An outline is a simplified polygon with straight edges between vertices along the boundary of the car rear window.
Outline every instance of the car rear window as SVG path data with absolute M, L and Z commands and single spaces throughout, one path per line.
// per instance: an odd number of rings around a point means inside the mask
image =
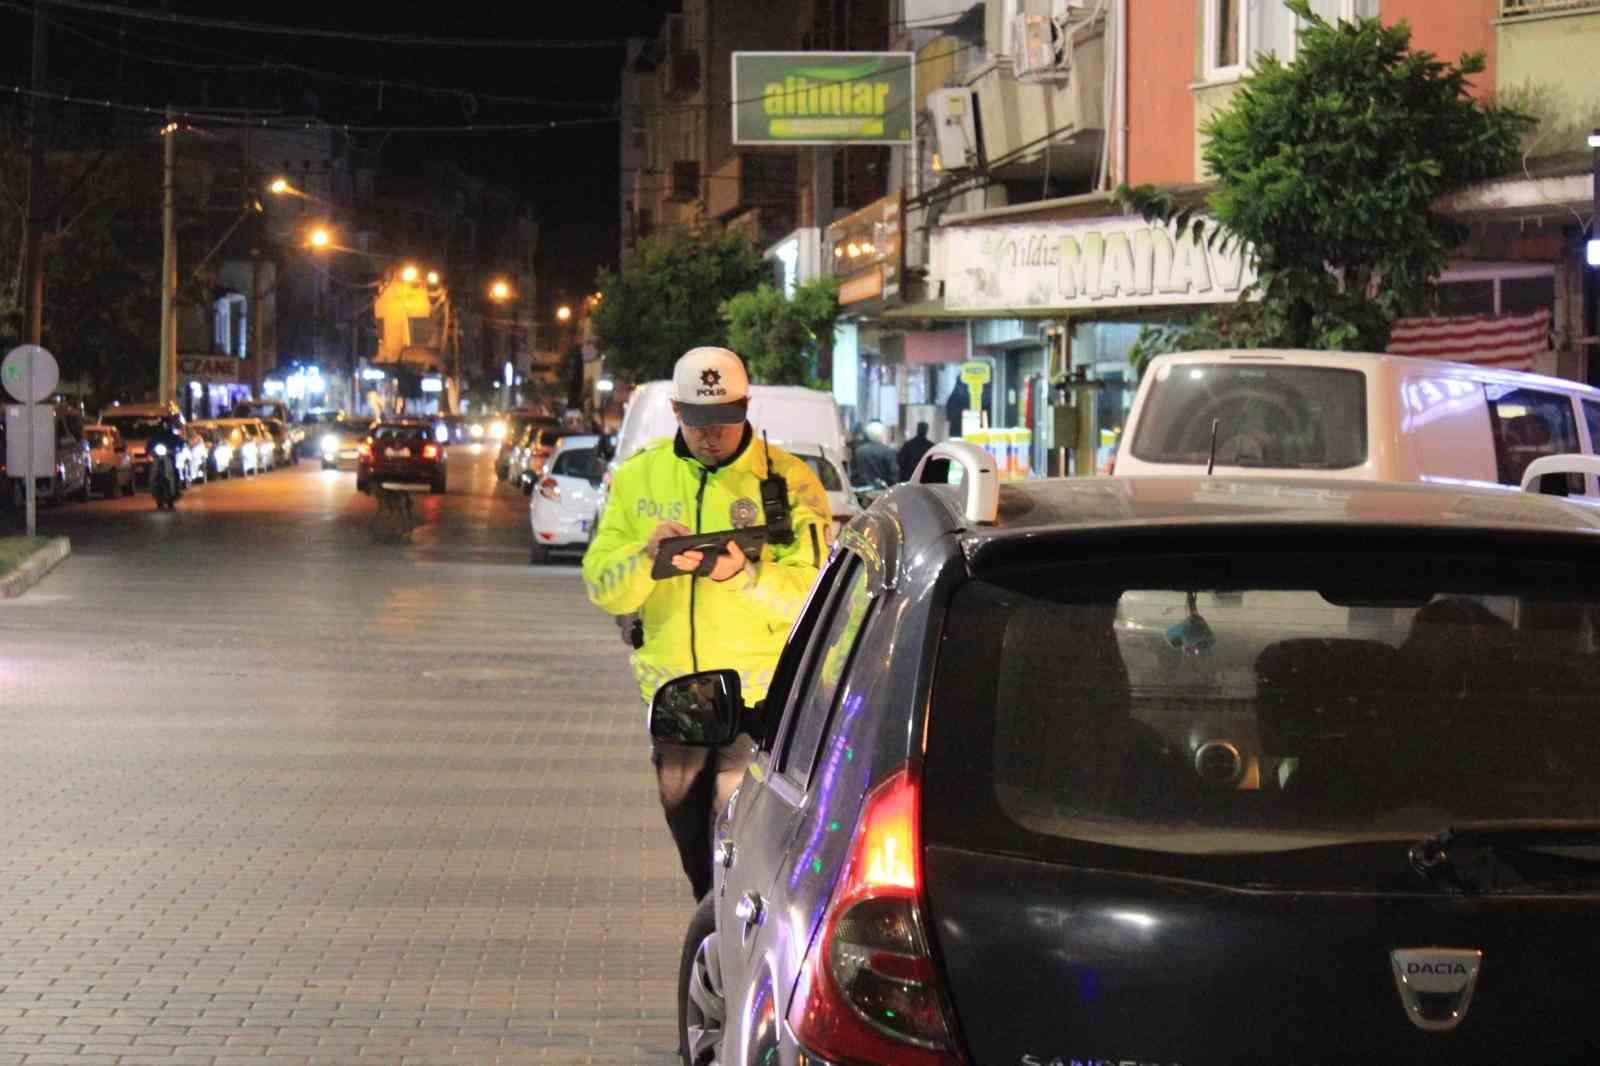
M 1215 425 L 1215 462 L 1220 466 L 1296 469 L 1342 469 L 1362 465 L 1367 455 L 1366 379 L 1360 370 L 1282 365 L 1169 363 L 1159 365 L 1140 413 L 1132 455 L 1144 462 L 1206 465 L 1212 454 L 1212 438 Z
M 962 586 L 950 606 L 939 653 L 927 756 L 928 776 L 951 801 L 946 814 L 978 838 L 1029 854 L 1068 842 L 1160 855 L 1224 857 L 1397 836 L 1416 838 L 1474 819 L 1600 819 L 1600 737 L 1593 693 L 1600 674 L 1600 567 L 1534 558 L 1524 545 L 1482 545 L 1482 554 L 1460 554 L 1359 536 L 1365 548 L 1153 556 L 1016 570 Z M 986 797 L 988 814 L 968 799 Z
M 605 464 L 598 459 L 593 447 L 567 449 L 559 454 L 552 465 L 551 474 L 557 476 L 569 476 L 597 482 L 605 475 Z
M 374 432 L 374 439 L 381 442 L 425 443 L 432 440 L 432 433 L 424 427 L 400 426 L 379 426 Z

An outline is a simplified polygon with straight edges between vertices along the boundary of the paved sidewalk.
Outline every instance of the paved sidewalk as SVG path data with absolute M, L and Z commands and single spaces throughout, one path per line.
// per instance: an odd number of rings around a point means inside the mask
M 656 806 L 637 699 L 614 626 L 585 603 L 574 566 L 527 567 L 522 496 L 456 493 L 424 518 L 412 545 L 374 549 L 363 525 L 370 502 L 304 469 L 191 493 L 171 517 L 110 502 L 100 526 L 72 531 L 75 552 L 42 587 L 0 605 L 0 861 L 0 1065 L 180 1063 L 674 1063 L 676 956 L 691 902 Z

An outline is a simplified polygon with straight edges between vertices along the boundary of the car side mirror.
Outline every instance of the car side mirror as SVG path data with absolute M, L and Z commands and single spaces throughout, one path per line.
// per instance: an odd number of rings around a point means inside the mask
M 739 675 L 735 670 L 724 669 L 695 673 L 672 679 L 657 689 L 651 703 L 649 728 L 653 739 L 696 747 L 719 747 L 731 742 L 738 735 L 744 711 Z

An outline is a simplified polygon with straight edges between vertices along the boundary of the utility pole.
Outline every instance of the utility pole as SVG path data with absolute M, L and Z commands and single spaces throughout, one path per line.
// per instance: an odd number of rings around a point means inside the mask
M 36 345 L 42 344 L 42 333 L 44 274 L 43 243 L 46 171 L 45 164 L 48 106 L 43 94 L 46 84 L 47 38 L 43 8 L 44 0 L 34 0 L 31 85 L 34 92 L 31 108 L 27 222 L 25 253 L 26 315 L 25 326 L 27 342 Z
M 161 287 L 160 357 L 158 402 L 169 403 L 176 399 L 176 350 L 177 346 L 175 312 L 176 280 L 175 187 L 175 152 L 177 124 L 169 107 L 167 114 L 168 121 L 162 131 L 164 137 L 163 196 L 163 266 Z
M 261 244 L 262 212 L 256 203 L 258 178 L 254 167 L 253 144 L 253 130 L 247 128 L 245 143 L 245 207 L 252 212 L 250 263 L 250 288 L 248 309 L 250 334 L 248 345 L 249 356 L 253 359 L 252 395 L 260 395 L 262 376 L 264 372 L 264 355 L 262 340 L 264 333 L 264 313 L 261 283 Z

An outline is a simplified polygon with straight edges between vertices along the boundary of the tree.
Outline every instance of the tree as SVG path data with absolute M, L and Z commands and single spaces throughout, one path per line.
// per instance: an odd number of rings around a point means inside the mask
M 1242 244 L 1255 261 L 1259 279 L 1241 295 L 1241 304 L 1204 315 L 1193 333 L 1156 329 L 1140 339 L 1142 351 L 1220 342 L 1230 346 L 1384 350 L 1393 318 L 1424 309 L 1450 249 L 1466 239 L 1466 228 L 1431 209 L 1440 194 L 1510 170 L 1519 155 L 1519 141 L 1534 120 L 1509 108 L 1476 102 L 1469 93 L 1469 79 L 1485 70 L 1483 54 L 1464 54 L 1454 66 L 1411 48 L 1411 31 L 1405 21 L 1386 27 L 1377 18 L 1331 24 L 1313 13 L 1307 0 L 1283 0 L 1304 26 L 1291 64 L 1270 55 L 1259 58 L 1231 102 L 1203 125 L 1205 162 L 1218 186 L 1198 204 L 1181 205 L 1170 192 L 1149 186 L 1117 189 L 1120 202 L 1149 220 L 1175 222 L 1201 240 Z
M 721 308 L 731 346 L 744 357 L 752 379 L 767 384 L 785 384 L 826 387 L 827 383 L 816 373 L 817 355 L 831 350 L 834 327 L 839 315 L 838 284 L 834 278 L 818 278 L 798 286 L 791 300 L 772 284 L 763 284 L 753 291 L 737 294 L 724 302 Z
M 679 355 L 698 345 L 728 345 L 726 326 L 718 311 L 727 298 L 755 288 L 770 275 L 753 243 L 738 233 L 699 233 L 677 230 L 642 241 L 618 272 L 601 269 L 597 284 L 603 296 L 592 313 L 596 337 L 610 364 L 624 377 L 634 381 L 668 378 Z

